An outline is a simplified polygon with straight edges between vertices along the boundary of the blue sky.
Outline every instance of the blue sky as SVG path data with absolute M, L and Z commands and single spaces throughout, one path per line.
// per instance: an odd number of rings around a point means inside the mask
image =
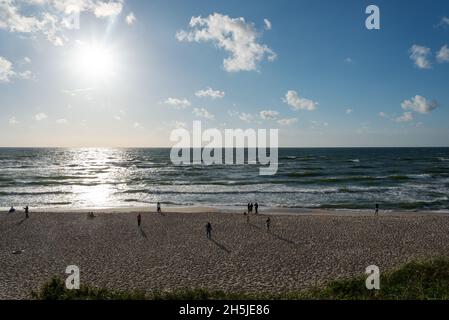
M 193 120 L 202 120 L 204 128 L 280 128 L 280 146 L 449 146 L 449 110 L 449 3 L 445 1 L 242 1 L 33 0 L 21 1 L 1 0 L 0 8 L 0 146 L 170 146 L 169 135 L 174 128 L 184 126 L 189 130 Z M 376 4 L 380 10 L 380 30 L 365 29 L 366 6 Z M 65 24 L 74 12 L 80 12 L 79 28 Z

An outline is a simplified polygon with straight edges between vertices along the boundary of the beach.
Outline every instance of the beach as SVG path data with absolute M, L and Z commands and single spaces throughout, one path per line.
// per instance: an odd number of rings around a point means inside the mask
M 14 214 L 0 213 L 0 299 L 28 299 L 32 290 L 37 290 L 55 274 L 65 278 L 65 268 L 70 265 L 79 266 L 81 273 L 81 284 L 120 290 L 138 289 L 143 291 L 194 288 L 244 293 L 264 292 L 275 293 L 289 292 L 322 285 L 331 280 L 363 274 L 368 265 L 377 265 L 381 272 L 392 269 L 413 259 L 449 255 L 449 215 L 441 213 L 419 212 L 383 212 L 376 218 L 372 212 L 311 210 L 295 212 L 261 210 L 263 214 L 251 215 L 249 224 L 242 213 L 205 208 L 183 210 L 163 208 L 163 214 L 142 210 L 142 225 L 138 229 L 136 217 L 138 209 L 95 210 L 95 218 L 89 218 L 85 211 L 32 212 L 27 220 L 21 211 Z M 208 221 L 212 224 L 212 240 L 207 240 L 205 226 Z M 265 223 L 268 214 L 271 219 L 271 231 L 267 232 Z

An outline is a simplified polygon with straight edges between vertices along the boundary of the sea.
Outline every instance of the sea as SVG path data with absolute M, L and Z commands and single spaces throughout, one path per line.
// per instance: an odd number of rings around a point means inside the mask
M 259 176 L 260 164 L 174 165 L 170 160 L 170 148 L 129 149 L 117 148 L 0 148 L 0 207 L 5 210 L 11 206 L 19 208 L 27 205 L 32 208 L 53 209 L 118 208 L 153 207 L 157 201 L 166 206 L 209 206 L 223 208 L 244 208 L 248 202 L 258 202 L 262 207 L 279 208 L 304 208 L 372 210 L 377 202 L 385 210 L 415 211 L 420 210 L 449 211 L 449 148 L 280 148 L 277 174 L 270 176 Z

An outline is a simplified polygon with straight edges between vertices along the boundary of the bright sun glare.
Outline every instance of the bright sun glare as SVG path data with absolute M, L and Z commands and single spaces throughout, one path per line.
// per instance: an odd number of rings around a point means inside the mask
M 76 72 L 80 73 L 81 76 L 86 77 L 92 80 L 107 80 L 115 74 L 116 60 L 113 53 L 110 48 L 98 43 L 94 43 L 92 44 L 82 44 L 77 51 L 74 68 Z

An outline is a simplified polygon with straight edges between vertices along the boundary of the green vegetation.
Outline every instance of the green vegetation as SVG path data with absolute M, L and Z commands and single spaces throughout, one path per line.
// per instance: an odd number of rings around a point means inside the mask
M 41 288 L 39 292 L 33 292 L 32 296 L 36 299 L 65 300 L 139 300 L 147 299 L 162 300 L 196 300 L 219 299 L 234 299 L 238 300 L 255 299 L 286 299 L 290 300 L 305 299 L 365 300 L 370 299 L 403 300 L 449 299 L 449 258 L 438 258 L 436 259 L 410 262 L 393 271 L 381 274 L 380 290 L 367 290 L 365 286 L 366 275 L 350 279 L 334 281 L 323 288 L 315 288 L 303 291 L 280 294 L 256 294 L 228 293 L 221 291 L 211 291 L 200 289 L 187 289 L 170 292 L 155 291 L 148 293 L 137 291 L 114 291 L 83 286 L 78 290 L 67 290 L 64 283 L 59 277 L 55 277 Z

